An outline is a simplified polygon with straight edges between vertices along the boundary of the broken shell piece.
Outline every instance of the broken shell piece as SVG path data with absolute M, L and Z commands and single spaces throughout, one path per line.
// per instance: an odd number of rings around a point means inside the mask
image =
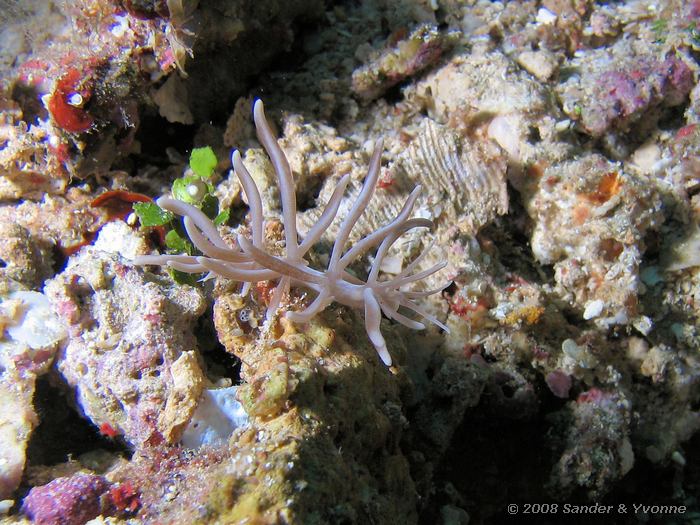
M 434 217 L 441 215 L 439 208 L 443 210 L 441 218 L 448 223 L 457 224 L 460 230 L 473 234 L 497 216 L 507 213 L 509 204 L 505 176 L 507 164 L 495 145 L 464 140 L 449 128 L 427 118 L 422 125 L 416 137 L 399 157 L 398 165 L 405 173 L 407 179 L 424 185 L 427 191 L 427 206 L 432 212 Z M 508 153 L 518 156 L 518 143 L 513 143 L 509 125 L 514 123 L 515 116 L 510 120 L 506 116 L 494 118 L 509 128 L 507 145 L 513 150 Z M 377 206 L 385 207 L 383 198 Z
M 17 308 L 12 308 L 16 315 L 6 328 L 7 335 L 14 341 L 25 345 L 34 350 L 48 349 L 57 343 L 66 336 L 65 330 L 54 314 L 46 296 L 41 293 L 32 291 L 17 291 L 9 294 L 9 301 L 2 302 L 3 308 L 7 304 L 18 301 Z
M 39 422 L 32 405 L 35 388 L 36 375 L 47 371 L 60 341 L 67 335 L 52 311 L 47 298 L 42 293 L 31 291 L 13 291 L 0 304 L 0 500 L 11 496 L 20 484 L 26 460 L 26 451 L 32 432 Z
M 140 255 L 149 253 L 150 249 L 149 244 L 144 233 L 130 227 L 126 222 L 120 221 L 113 221 L 106 224 L 100 229 L 98 237 L 94 245 L 96 249 L 110 253 L 118 254 L 126 259 L 130 260 Z
M 661 148 L 654 142 L 647 142 L 638 148 L 633 154 L 631 159 L 634 166 L 639 169 L 642 173 L 647 174 L 653 173 L 656 168 L 657 163 L 661 160 Z
M 591 301 L 587 304 L 583 314 L 583 320 L 589 320 L 598 317 L 602 312 L 605 305 L 604 301 L 600 300 Z
M 694 225 L 689 228 L 690 232 L 686 237 L 672 243 L 664 251 L 662 258 L 662 264 L 666 272 L 675 272 L 698 266 L 700 265 L 700 227 Z
M 211 445 L 223 442 L 228 439 L 235 429 L 247 425 L 249 417 L 236 397 L 238 387 L 233 386 L 227 388 L 207 390 L 203 392 L 196 410 L 188 426 L 183 433 L 181 443 L 188 448 L 198 448 L 203 445 Z
M 557 14 L 543 7 L 538 10 L 536 17 L 536 21 L 541 24 L 548 25 L 554 24 L 558 18 Z
M 548 51 L 544 50 L 536 51 L 523 51 L 517 58 L 518 64 L 540 81 L 545 82 L 553 76 L 558 67 L 558 62 L 555 55 Z
M 520 154 L 520 146 L 521 142 L 518 123 L 519 117 L 516 115 L 499 115 L 494 118 L 489 125 L 488 130 L 488 135 L 500 145 L 508 154 L 512 161 L 519 160 Z
M 204 375 L 198 364 L 196 353 L 191 351 L 182 353 L 171 365 L 172 387 L 167 398 L 165 407 L 158 420 L 158 427 L 168 443 L 177 441 L 178 434 L 186 427 L 197 406 L 197 402 L 204 385 Z
M 441 32 L 436 27 L 429 24 L 422 24 L 404 39 L 400 40 L 371 59 L 369 63 L 353 72 L 352 79 L 352 90 L 363 100 L 370 101 L 382 95 L 387 89 L 429 67 L 438 61 L 444 53 L 455 44 L 457 38 L 455 34 Z

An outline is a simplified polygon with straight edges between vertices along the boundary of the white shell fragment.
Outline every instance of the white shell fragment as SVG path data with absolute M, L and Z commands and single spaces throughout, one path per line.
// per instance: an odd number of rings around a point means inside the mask
M 423 191 L 417 202 L 417 215 L 430 220 L 456 225 L 460 230 L 472 234 L 476 232 L 485 224 L 508 211 L 508 198 L 506 180 L 507 163 L 499 148 L 489 141 L 473 142 L 462 139 L 453 130 L 430 119 L 425 119 L 415 136 L 389 169 L 394 179 L 389 189 L 380 189 L 369 204 L 366 212 L 357 222 L 357 226 L 350 238 L 351 243 L 390 222 L 400 211 L 407 196 L 418 184 L 422 184 Z M 299 214 L 300 231 L 309 231 L 319 219 L 324 207 L 318 206 Z M 361 190 L 361 182 L 352 180 L 340 207 L 339 216 L 345 215 Z M 337 183 L 336 179 L 328 178 L 321 192 L 318 202 L 326 202 Z M 336 222 L 329 226 L 326 237 L 333 240 L 339 226 Z M 409 240 L 414 236 L 425 237 L 424 232 L 406 235 Z
M 505 177 L 507 164 L 496 147 L 484 142 L 471 142 L 462 139 L 448 127 L 426 118 L 418 134 L 399 158 L 398 164 L 409 180 L 423 184 L 426 189 L 428 207 L 448 223 L 456 224 L 460 230 L 474 234 L 485 224 L 508 211 L 508 198 Z M 384 206 L 384 202 L 379 201 L 378 206 Z
M 65 329 L 53 312 L 46 296 L 42 293 L 31 291 L 17 291 L 9 294 L 8 300 L 21 301 L 21 310 L 14 323 L 6 327 L 6 333 L 15 342 L 24 344 L 34 350 L 49 348 L 65 337 Z
M 4 515 L 8 513 L 14 504 L 14 500 L 3 500 L 1 501 L 0 502 L 0 515 Z
M 120 221 L 111 221 L 103 226 L 100 230 L 98 237 L 94 244 L 97 250 L 120 255 L 126 259 L 131 260 L 138 256 L 149 252 L 150 248 L 143 234 L 132 228 L 127 223 Z
M 558 19 L 557 14 L 543 7 L 538 10 L 538 12 L 536 17 L 536 21 L 541 24 L 548 25 L 553 24 Z
M 511 159 L 515 160 L 519 160 L 520 156 L 520 136 L 517 127 L 517 116 L 499 115 L 494 118 L 489 125 L 488 130 L 488 135 L 494 140 L 507 152 Z
M 237 386 L 227 388 L 207 390 L 203 392 L 196 410 L 188 426 L 182 436 L 182 445 L 188 448 L 198 448 L 203 445 L 211 445 L 223 442 L 228 439 L 235 429 L 244 426 L 248 423 L 248 417 L 243 407 L 236 398 Z
M 595 300 L 591 301 L 587 304 L 583 314 L 583 320 L 589 320 L 600 316 L 604 308 L 605 304 L 603 300 Z

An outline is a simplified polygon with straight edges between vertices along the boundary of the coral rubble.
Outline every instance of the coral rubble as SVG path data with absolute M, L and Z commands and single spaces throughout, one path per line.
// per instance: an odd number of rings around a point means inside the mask
M 71 259 L 65 270 L 46 285 L 46 292 L 68 329 L 68 342 L 56 358 L 56 368 L 75 390 L 77 401 L 83 412 L 98 426 L 107 425 L 130 443 L 142 443 L 157 431 L 171 441 L 176 440 L 183 424 L 189 420 L 203 386 L 202 374 L 192 352 L 196 348 L 191 329 L 192 323 L 203 311 L 205 304 L 201 294 L 195 289 L 152 279 L 146 279 L 117 254 L 99 250 L 98 246 L 85 248 Z M 109 378 L 119 377 L 119 385 Z

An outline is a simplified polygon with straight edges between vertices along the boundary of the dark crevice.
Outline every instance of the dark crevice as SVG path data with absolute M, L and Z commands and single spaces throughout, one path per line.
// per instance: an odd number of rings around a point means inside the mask
M 32 86 L 28 86 L 18 82 L 14 85 L 12 93 L 12 99 L 17 102 L 22 110 L 22 120 L 28 124 L 33 125 L 37 125 L 40 120 L 44 120 L 48 118 L 48 112 L 41 102 L 41 98 L 38 93 L 36 88 Z
M 265 75 L 272 70 L 276 73 L 295 72 L 299 70 L 309 58 L 305 50 L 305 37 L 312 35 L 317 34 L 323 25 L 317 21 L 302 21 L 296 20 L 292 25 L 293 34 L 298 35 L 293 41 L 288 51 L 281 53 L 273 58 L 268 66 L 260 74 Z M 252 81 L 251 85 L 257 85 L 259 82 Z
M 387 89 L 383 95 L 384 100 L 390 105 L 395 105 L 403 101 L 403 88 L 413 83 L 413 79 L 409 79 L 404 82 L 395 85 Z
M 28 463 L 32 465 L 54 465 L 74 459 L 88 452 L 99 450 L 130 457 L 129 449 L 123 442 L 101 435 L 98 428 L 82 416 L 67 397 L 63 389 L 53 385 L 48 375 L 37 380 L 33 403 L 40 420 L 38 427 L 33 432 L 27 450 Z
M 234 355 L 226 351 L 225 347 L 219 342 L 213 322 L 213 314 L 210 309 L 199 321 L 195 330 L 195 334 L 200 352 L 206 366 L 206 372 L 210 380 L 215 381 L 221 378 L 226 378 L 231 380 L 233 385 L 240 384 L 241 361 Z
M 138 165 L 151 164 L 165 169 L 173 164 L 166 151 L 169 147 L 175 150 L 184 158 L 188 158 L 188 154 L 191 150 L 197 126 L 172 123 L 156 114 L 144 112 L 135 139 L 141 144 L 141 151 L 134 158 Z
M 669 131 L 673 133 L 680 128 L 686 125 L 685 113 L 688 105 L 687 102 L 673 107 L 667 108 L 663 111 L 658 121 L 658 126 L 661 131 Z
M 528 143 L 532 144 L 536 144 L 540 142 L 542 140 L 540 132 L 538 127 L 534 126 L 530 126 L 528 130 L 528 134 L 527 139 Z
M 323 207 L 327 203 L 321 203 L 317 202 L 321 189 L 322 189 L 324 177 L 320 176 L 308 181 L 303 194 L 297 196 L 297 208 L 298 212 L 303 212 L 317 206 Z
M 478 239 L 488 240 L 490 244 L 498 247 L 498 260 L 505 268 L 507 272 L 517 275 L 531 282 L 543 284 L 553 283 L 553 272 L 543 271 L 543 265 L 538 262 L 533 255 L 530 240 L 530 227 L 529 218 L 523 204 L 521 195 L 509 185 L 508 188 L 510 209 L 508 215 L 499 217 L 481 229 L 477 235 Z
M 59 274 L 63 272 L 67 265 L 69 256 L 64 253 L 58 245 L 54 245 L 52 248 L 52 258 L 54 262 L 53 267 L 55 274 Z
M 545 484 L 552 459 L 548 450 L 543 446 L 542 439 L 549 426 L 542 414 L 532 419 L 521 421 L 500 417 L 479 407 L 467 414 L 451 440 L 451 445 L 445 455 L 446 460 L 437 467 L 435 474 L 434 492 L 419 518 L 419 524 L 441 523 L 440 510 L 445 505 L 456 505 L 466 510 L 475 523 L 500 523 L 498 512 L 508 503 L 546 500 L 542 488 Z M 487 506 L 479 505 L 480 500 L 492 502 Z M 517 441 L 509 438 L 517 434 Z

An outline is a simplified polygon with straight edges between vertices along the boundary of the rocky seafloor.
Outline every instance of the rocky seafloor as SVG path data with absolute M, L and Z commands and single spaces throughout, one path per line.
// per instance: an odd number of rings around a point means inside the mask
M 140 524 L 144 523 L 449 524 L 519 522 L 528 508 L 539 523 L 578 522 L 568 511 L 612 506 L 600 523 L 700 524 L 700 1 L 520 1 L 84 0 L 69 2 L 8 0 L 0 16 L 0 524 Z M 347 239 L 351 247 L 393 219 L 414 187 L 423 187 L 411 215 L 432 221 L 432 228 L 407 231 L 381 261 L 382 278 L 398 277 L 420 254 L 419 271 L 440 261 L 445 269 L 414 284 L 418 292 L 450 284 L 439 293 L 414 294 L 421 312 L 438 322 L 416 331 L 385 315 L 380 324 L 393 364 L 384 365 L 367 333 L 364 310 L 334 303 L 303 323 L 284 316 L 305 309 L 315 293 L 294 284 L 281 297 L 281 308 L 269 313 L 276 282 L 260 281 L 248 287 L 219 275 L 205 281 L 172 268 L 135 264 L 137 256 L 195 251 L 182 222 L 171 216 L 146 217 L 134 203 L 153 210 L 151 199 L 172 194 L 204 209 L 215 202 L 217 233 L 229 249 L 255 229 L 250 195 L 232 172 L 231 150 L 239 149 L 265 209 L 264 249 L 281 258 L 289 253 L 281 203 L 285 192 L 256 136 L 251 107 L 260 98 L 294 177 L 300 238 L 312 231 L 340 180 L 347 184 L 338 214 L 345 217 L 360 194 L 376 139 L 384 137 L 379 176 L 371 201 Z M 324 268 L 343 229 L 337 219 L 305 256 L 310 268 Z M 376 256 L 371 250 L 348 266 L 345 280 L 370 279 Z M 192 151 L 211 155 L 205 176 Z

